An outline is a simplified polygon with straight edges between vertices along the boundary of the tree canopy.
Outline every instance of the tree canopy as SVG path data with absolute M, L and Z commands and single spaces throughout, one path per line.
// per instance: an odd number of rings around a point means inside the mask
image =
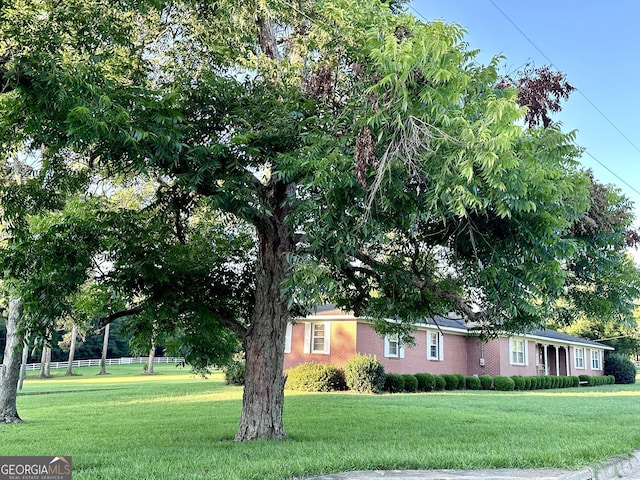
M 528 330 L 560 312 L 567 318 L 587 312 L 626 316 L 638 291 L 638 271 L 622 252 L 631 222 L 630 204 L 611 187 L 600 185 L 581 169 L 573 135 L 551 122 L 523 127 L 526 111 L 515 88 L 498 81 L 498 57 L 488 65 L 478 64 L 461 27 L 440 22 L 420 22 L 397 6 L 377 1 L 291 2 L 122 0 L 107 4 L 97 0 L 59 2 L 10 0 L 0 5 L 0 140 L 8 168 L 26 155 L 34 159 L 34 176 L 27 185 L 5 182 L 2 192 L 3 209 L 16 220 L 2 256 L 4 269 L 20 286 L 30 324 L 46 323 L 70 308 L 69 298 L 90 280 L 111 305 L 102 322 L 128 316 L 136 332 L 149 335 L 156 327 L 173 334 L 195 364 L 225 361 L 242 341 L 248 363 L 242 418 L 236 439 L 282 438 L 284 334 L 288 320 L 320 303 L 330 302 L 379 319 L 401 319 L 401 323 L 379 323 L 382 333 L 392 327 L 408 334 L 412 323 L 429 315 L 457 310 L 484 333 Z

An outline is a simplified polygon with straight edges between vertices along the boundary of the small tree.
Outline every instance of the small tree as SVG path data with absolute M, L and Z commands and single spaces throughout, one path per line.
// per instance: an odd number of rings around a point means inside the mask
M 380 363 L 375 356 L 367 355 L 357 354 L 345 364 L 344 373 L 345 371 L 345 380 L 348 388 L 359 393 L 378 393 L 384 390 L 385 376 L 384 367 Z
M 615 354 L 610 354 L 605 357 L 604 366 L 604 371 L 605 375 L 611 375 L 615 377 L 615 383 L 620 384 L 632 384 L 636 382 L 636 368 L 633 362 L 628 358 Z

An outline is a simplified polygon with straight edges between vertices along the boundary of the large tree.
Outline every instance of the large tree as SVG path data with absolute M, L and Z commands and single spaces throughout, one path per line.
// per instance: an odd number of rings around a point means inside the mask
M 22 290 L 26 310 L 49 312 L 47 319 L 65 311 L 64 298 L 80 287 L 97 264 L 110 265 L 93 279 L 128 302 L 126 308 L 113 310 L 103 322 L 129 315 L 134 331 L 153 332 L 155 327 L 173 333 L 196 364 L 229 358 L 240 338 L 247 360 L 243 410 L 236 439 L 283 438 L 283 359 L 286 325 L 294 314 L 328 300 L 376 318 L 401 318 L 401 323 L 379 323 L 381 332 L 392 327 L 408 334 L 411 322 L 430 314 L 458 310 L 484 332 L 524 330 L 542 323 L 562 296 L 575 258 L 619 245 L 620 228 L 608 243 L 583 243 L 574 227 L 589 209 L 591 180 L 578 166 L 579 149 L 557 125 L 525 129 L 520 124 L 523 114 L 516 88 L 497 88 L 496 60 L 486 67 L 476 63 L 459 26 L 421 22 L 378 1 L 283 2 L 122 0 L 111 5 L 89 0 L 12 2 L 0 6 L 0 127 L 4 144 L 25 143 L 45 153 L 40 186 L 58 192 L 72 173 L 87 172 L 93 190 L 70 196 L 62 213 L 34 215 L 6 263 L 19 273 L 27 258 L 33 260 Z M 154 187 L 134 209 L 112 202 L 113 191 L 151 183 Z M 637 283 L 615 285 L 622 310 Z M 96 200 L 96 185 L 104 186 L 101 200 Z M 21 255 L 25 252 L 40 252 L 37 258 Z M 66 255 L 49 255 L 53 247 Z

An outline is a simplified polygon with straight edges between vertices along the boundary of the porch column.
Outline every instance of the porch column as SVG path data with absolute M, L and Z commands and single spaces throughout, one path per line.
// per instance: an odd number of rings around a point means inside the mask
M 559 346 L 557 345 L 555 345 L 555 354 L 556 372 L 556 376 L 558 376 L 560 375 L 559 370 Z
M 566 368 L 567 376 L 569 376 L 571 375 L 570 366 L 570 360 L 569 362 L 570 353 L 569 346 L 565 346 L 566 356 L 565 361 L 566 359 Z
M 544 344 L 543 347 L 544 345 L 544 374 L 545 376 L 548 375 L 548 344 Z

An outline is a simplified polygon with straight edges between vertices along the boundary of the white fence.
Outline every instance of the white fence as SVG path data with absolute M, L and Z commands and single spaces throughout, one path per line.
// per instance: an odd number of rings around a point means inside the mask
M 148 362 L 148 357 L 124 357 L 120 358 L 109 358 L 105 360 L 106 366 L 115 365 L 143 364 Z M 88 359 L 86 360 L 76 360 L 72 362 L 73 367 L 101 366 L 101 359 Z M 178 357 L 155 357 L 153 364 L 170 363 L 184 363 L 184 358 Z M 67 368 L 69 362 L 65 361 L 66 362 L 50 362 L 50 368 L 53 369 Z M 41 367 L 41 363 L 32 363 L 26 365 L 26 370 L 39 370 Z

